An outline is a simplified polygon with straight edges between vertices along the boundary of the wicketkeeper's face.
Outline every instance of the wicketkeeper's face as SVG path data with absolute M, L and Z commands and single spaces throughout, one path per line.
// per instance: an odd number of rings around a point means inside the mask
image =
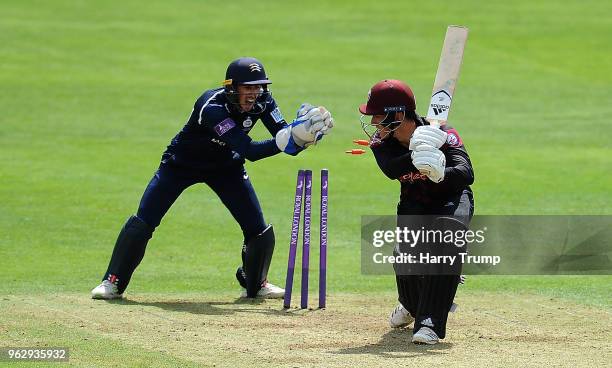
M 247 112 L 252 110 L 255 104 L 257 99 L 263 92 L 263 85 L 238 85 L 237 90 L 239 98 L 239 104 L 242 111 Z

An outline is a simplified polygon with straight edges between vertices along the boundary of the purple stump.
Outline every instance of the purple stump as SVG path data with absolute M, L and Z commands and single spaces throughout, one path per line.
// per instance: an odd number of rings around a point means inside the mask
M 326 277 L 327 255 L 327 242 L 328 228 L 327 224 L 328 206 L 328 169 L 321 169 L 321 191 L 320 214 L 320 251 L 319 274 L 319 308 L 325 308 L 326 304 Z
M 311 217 L 311 203 L 312 181 L 312 170 L 305 170 L 304 175 L 305 188 L 304 199 L 304 219 L 303 236 L 302 259 L 301 300 L 301 308 L 306 310 L 308 303 L 308 290 L 309 268 L 310 233 Z
M 284 308 L 290 308 L 292 288 L 293 282 L 295 263 L 299 231 L 301 212 L 301 208 L 304 186 L 304 173 L 303 169 L 298 171 L 294 202 L 293 211 L 293 217 L 291 231 L 288 265 L 285 287 Z

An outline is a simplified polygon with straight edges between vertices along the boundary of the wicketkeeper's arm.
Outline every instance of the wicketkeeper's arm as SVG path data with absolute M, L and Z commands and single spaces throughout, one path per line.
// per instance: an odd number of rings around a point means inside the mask
M 233 128 L 219 137 L 223 141 L 229 145 L 232 150 L 236 152 L 249 161 L 255 161 L 272 156 L 281 152 L 276 144 L 275 139 L 271 139 L 259 141 L 255 141 L 240 129 L 236 128 Z

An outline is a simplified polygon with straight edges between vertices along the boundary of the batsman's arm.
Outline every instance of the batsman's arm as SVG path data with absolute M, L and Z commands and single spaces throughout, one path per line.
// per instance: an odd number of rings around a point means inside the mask
M 445 174 L 443 184 L 453 190 L 459 190 L 474 183 L 474 174 L 472 165 L 468 153 L 462 145 L 461 147 L 448 147 L 444 152 L 447 164 L 446 163 Z
M 410 152 L 403 154 L 400 156 L 393 156 L 385 149 L 384 145 L 381 145 L 372 147 L 372 151 L 379 167 L 384 174 L 389 178 L 393 180 L 397 179 L 408 172 L 417 171 L 412 162 Z

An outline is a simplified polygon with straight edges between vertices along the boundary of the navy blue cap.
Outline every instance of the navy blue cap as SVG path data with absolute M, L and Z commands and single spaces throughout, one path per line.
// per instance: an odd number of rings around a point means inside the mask
M 259 60 L 251 57 L 242 57 L 231 62 L 227 68 L 225 80 L 223 84 L 226 85 L 235 84 L 256 85 L 260 84 L 265 85 L 273 83 L 268 79 L 263 66 Z

